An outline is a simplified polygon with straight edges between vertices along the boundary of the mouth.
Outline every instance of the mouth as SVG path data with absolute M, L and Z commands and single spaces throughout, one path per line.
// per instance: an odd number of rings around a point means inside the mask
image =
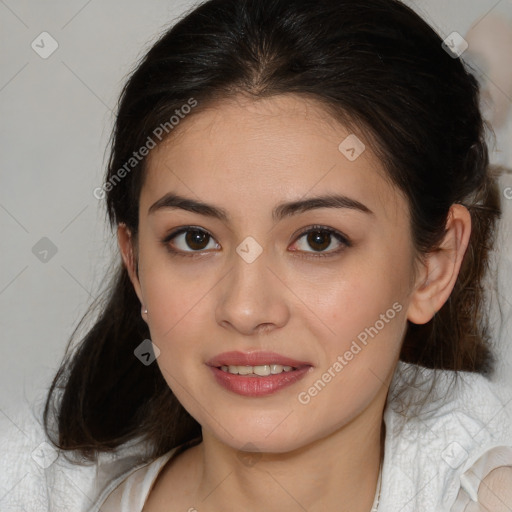
M 297 370 L 298 368 L 287 365 L 285 366 L 277 364 L 268 364 L 266 365 L 250 366 L 228 365 L 230 366 L 224 365 L 217 367 L 224 372 L 236 375 L 242 375 L 252 377 L 266 377 L 264 376 L 274 375 Z
M 254 352 L 250 353 L 236 352 L 229 352 L 218 355 L 206 363 L 210 368 L 215 378 L 216 382 L 226 389 L 239 395 L 256 397 L 274 393 L 302 379 L 313 366 L 309 363 L 296 360 L 271 352 Z

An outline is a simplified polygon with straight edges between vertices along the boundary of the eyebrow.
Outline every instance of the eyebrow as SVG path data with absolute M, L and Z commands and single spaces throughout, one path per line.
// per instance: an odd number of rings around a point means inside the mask
M 287 217 L 304 212 L 322 208 L 343 208 L 360 211 L 367 214 L 374 215 L 374 213 L 366 206 L 360 202 L 343 195 L 334 195 L 328 194 L 303 200 L 299 200 L 280 204 L 275 207 L 272 213 L 272 217 L 275 223 Z M 149 208 L 148 214 L 152 214 L 161 209 L 181 209 L 199 214 L 205 216 L 215 218 L 225 222 L 229 222 L 229 215 L 225 209 L 188 198 L 179 195 L 171 192 L 166 194 Z

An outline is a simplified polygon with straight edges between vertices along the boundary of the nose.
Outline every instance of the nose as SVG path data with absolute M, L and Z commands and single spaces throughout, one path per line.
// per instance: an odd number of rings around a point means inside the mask
M 256 260 L 249 263 L 239 256 L 235 255 L 232 269 L 223 281 L 220 290 L 220 297 L 218 301 L 215 314 L 217 323 L 222 326 L 248 336 L 264 332 L 268 332 L 286 325 L 290 315 L 289 305 L 287 301 L 286 287 L 277 276 L 278 272 L 270 266 L 264 251 Z

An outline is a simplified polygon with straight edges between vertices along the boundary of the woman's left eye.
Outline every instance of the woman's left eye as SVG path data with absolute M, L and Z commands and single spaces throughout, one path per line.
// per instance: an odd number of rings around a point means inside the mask
M 345 248 L 350 246 L 351 244 L 347 237 L 333 229 L 321 226 L 313 226 L 313 227 L 302 233 L 298 240 L 304 239 L 305 243 L 302 248 L 291 250 L 294 251 L 299 251 L 309 253 L 318 253 L 313 256 L 331 256 L 337 254 Z M 314 250 L 310 251 L 304 248 L 306 244 Z M 337 243 L 339 248 L 332 248 L 333 244 Z M 330 247 L 332 250 L 327 251 Z

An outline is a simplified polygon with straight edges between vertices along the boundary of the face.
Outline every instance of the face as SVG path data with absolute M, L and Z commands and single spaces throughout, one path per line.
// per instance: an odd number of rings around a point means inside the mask
M 136 246 L 139 268 L 135 289 L 149 313 L 143 317 L 148 323 L 153 343 L 161 350 L 156 362 L 175 395 L 196 420 L 217 439 L 237 449 L 250 442 L 265 452 L 287 452 L 337 432 L 353 420 L 377 410 L 382 413 L 382 397 L 396 364 L 405 328 L 414 272 L 414 255 L 406 200 L 385 177 L 384 168 L 363 139 L 331 119 L 317 104 L 288 94 L 263 100 L 232 99 L 184 120 L 180 133 L 154 149 L 148 157 L 147 174 L 140 197 L 139 230 Z

